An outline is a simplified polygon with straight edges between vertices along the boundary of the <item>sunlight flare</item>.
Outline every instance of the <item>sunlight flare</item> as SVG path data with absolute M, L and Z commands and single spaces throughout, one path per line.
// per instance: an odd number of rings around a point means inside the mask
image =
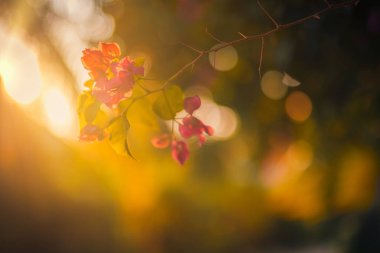
M 44 110 L 47 121 L 50 128 L 54 133 L 60 136 L 69 136 L 73 133 L 74 119 L 74 109 L 70 105 L 72 104 L 66 95 L 58 88 L 54 87 L 47 90 L 42 97 Z
M 5 90 L 12 99 L 19 103 L 24 105 L 29 104 L 37 99 L 41 92 L 41 77 L 37 58 L 33 51 L 24 44 L 24 43 L 17 39 L 12 37 L 8 38 L 4 37 L 2 48 L 0 50 L 0 73 Z

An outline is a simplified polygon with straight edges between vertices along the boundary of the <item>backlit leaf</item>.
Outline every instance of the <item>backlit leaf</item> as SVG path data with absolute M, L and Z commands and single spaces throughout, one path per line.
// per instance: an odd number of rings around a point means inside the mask
M 113 122 L 108 128 L 109 136 L 109 141 L 113 149 L 114 149 L 117 154 L 124 155 L 128 155 L 133 158 L 134 158 L 129 148 L 127 139 L 129 128 L 130 130 L 130 124 L 128 120 L 125 116 L 121 116 Z
M 90 104 L 85 108 L 84 109 L 84 114 L 85 118 L 88 123 L 93 121 L 95 118 L 100 108 L 101 103 L 97 101 L 94 101 L 94 102 Z
M 79 96 L 78 103 L 77 111 L 79 119 L 80 127 L 81 128 L 82 128 L 89 124 L 99 126 L 97 127 L 103 128 L 107 126 L 109 122 L 110 118 L 110 116 L 104 111 L 102 109 L 101 103 L 98 101 L 92 96 L 90 92 L 84 92 Z
M 137 98 L 143 95 L 145 95 L 146 91 L 140 86 L 143 85 L 143 81 L 138 79 L 137 79 L 134 88 L 133 86 L 132 94 L 131 98 Z
M 183 108 L 183 93 L 180 87 L 173 85 L 172 85 L 163 91 L 162 95 L 159 96 L 156 100 L 153 105 L 153 111 L 162 119 L 167 120 L 174 119 L 176 115 L 176 113 L 182 110 Z
M 111 118 L 110 117 L 107 113 L 102 110 L 102 107 L 99 107 L 101 108 L 97 111 L 96 115 L 93 120 L 92 123 L 93 124 L 100 127 L 101 128 L 105 128 L 109 123 Z
M 84 84 L 84 86 L 90 89 L 92 89 L 94 82 L 94 80 L 92 79 L 87 80 Z
M 77 111 L 79 119 L 80 127 L 81 129 L 89 123 L 88 118 L 87 116 L 86 118 L 86 111 L 89 106 L 95 102 L 95 100 L 92 96 L 90 92 L 83 92 L 78 98 L 77 107 Z
M 145 61 L 145 58 L 141 57 L 137 57 L 139 58 L 134 59 L 134 64 L 136 67 L 140 67 L 144 65 Z

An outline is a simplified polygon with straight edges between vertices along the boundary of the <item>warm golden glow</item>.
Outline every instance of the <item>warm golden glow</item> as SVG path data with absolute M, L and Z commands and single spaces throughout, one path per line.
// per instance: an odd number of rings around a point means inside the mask
M 376 191 L 376 183 L 378 176 L 378 167 L 375 162 L 373 154 L 366 150 L 362 150 L 359 148 L 354 148 L 350 147 L 341 158 L 340 165 L 337 169 L 337 182 L 335 192 L 334 201 L 335 207 L 339 210 L 355 209 L 358 210 L 365 208 L 371 205 Z
M 313 159 L 313 150 L 311 145 L 307 142 L 303 140 L 300 140 L 290 145 L 287 150 L 285 155 L 288 166 L 297 171 L 302 171 L 309 167 Z
M 2 46 L 0 50 L 0 73 L 6 91 L 10 97 L 20 104 L 28 104 L 34 101 L 39 97 L 41 90 L 41 79 L 38 62 L 35 54 L 22 42 L 15 38 L 9 38 L 2 42 Z
M 301 122 L 305 121 L 306 120 L 310 117 L 312 110 L 312 103 L 309 97 L 304 93 L 299 91 L 295 91 L 288 96 L 286 100 L 285 105 L 286 112 L 290 118 L 296 121 Z
M 73 133 L 74 123 L 74 111 L 71 107 L 72 104 L 67 97 L 60 89 L 56 88 L 51 88 L 47 90 L 43 97 L 43 102 L 44 110 L 49 126 L 52 131 L 58 135 L 63 136 L 68 136 Z

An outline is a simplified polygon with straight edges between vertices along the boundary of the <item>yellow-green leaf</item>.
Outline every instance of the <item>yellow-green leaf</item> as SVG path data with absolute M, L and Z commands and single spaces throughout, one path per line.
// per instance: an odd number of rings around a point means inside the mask
M 113 122 L 108 128 L 109 136 L 110 134 L 109 141 L 111 146 L 115 151 L 117 154 L 124 155 L 128 155 L 133 158 L 134 158 L 129 148 L 127 140 L 128 132 L 130 128 L 130 125 L 128 120 L 125 116 L 121 116 Z
M 77 111 L 79 119 L 80 127 L 81 128 L 91 123 L 92 124 L 96 125 L 101 128 L 104 128 L 108 123 L 110 119 L 110 118 L 101 108 L 101 103 L 94 98 L 91 94 L 90 92 L 86 91 L 79 96 L 78 101 Z
M 173 85 L 166 88 L 168 89 L 163 90 L 162 95 L 159 96 L 156 100 L 153 105 L 153 111 L 162 119 L 167 120 L 174 119 L 176 115 L 176 113 L 182 110 L 183 108 L 183 98 L 184 96 L 182 91 L 180 87 Z
M 137 57 L 139 58 L 134 59 L 134 65 L 137 67 L 143 66 L 145 62 L 145 58 L 141 57 Z
M 84 109 L 84 116 L 87 122 L 89 123 L 93 121 L 97 115 L 99 111 L 101 103 L 97 101 L 94 101 L 94 102 L 90 104 L 86 107 Z
M 92 79 L 87 80 L 84 84 L 84 86 L 90 89 L 92 89 L 93 83 L 94 85 L 94 80 Z
M 101 106 L 100 108 L 97 112 L 96 115 L 91 123 L 102 128 L 106 127 L 109 123 L 111 119 L 109 115 L 101 109 Z

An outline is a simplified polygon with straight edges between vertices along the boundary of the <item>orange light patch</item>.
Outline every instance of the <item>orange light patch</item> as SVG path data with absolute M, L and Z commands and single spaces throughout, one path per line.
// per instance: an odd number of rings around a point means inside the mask
M 287 115 L 293 120 L 298 122 L 302 122 L 306 120 L 310 117 L 312 110 L 312 103 L 309 97 L 304 93 L 299 91 L 295 91 L 288 96 L 285 103 L 285 107 Z

